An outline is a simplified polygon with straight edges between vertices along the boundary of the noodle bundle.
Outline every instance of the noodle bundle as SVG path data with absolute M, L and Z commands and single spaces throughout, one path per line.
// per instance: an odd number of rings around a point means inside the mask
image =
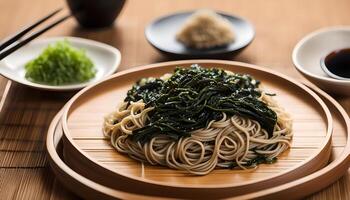
M 223 95 L 237 101 L 234 105 L 242 98 L 247 101 L 256 94 L 255 105 L 261 105 L 258 109 L 270 114 L 270 119 L 275 118 L 271 131 L 265 123 L 269 121 L 254 113 L 256 107 L 247 107 L 248 104 L 241 104 L 243 110 L 239 107 L 226 108 L 231 104 L 220 104 L 214 101 L 210 105 L 210 98 L 203 100 L 206 107 L 200 108 L 198 114 L 195 109 L 178 111 L 181 107 L 164 111 L 163 104 L 172 104 L 170 100 L 174 92 L 166 93 L 168 98 L 158 94 L 164 92 L 164 88 L 156 90 L 148 88 L 145 94 L 150 95 L 132 99 L 136 95 L 135 90 L 130 90 L 126 99 L 117 110 L 106 116 L 103 127 L 104 135 L 109 138 L 112 145 L 117 151 L 123 153 L 140 162 L 164 166 L 175 169 L 184 170 L 195 175 L 206 175 L 216 168 L 245 169 L 255 168 L 259 163 L 272 163 L 276 161 L 277 156 L 290 147 L 290 141 L 292 137 L 292 121 L 288 114 L 272 99 L 271 95 L 260 90 L 257 81 L 246 76 L 244 80 L 253 83 L 248 86 L 253 87 L 255 92 L 248 88 L 240 87 L 243 91 L 251 91 L 245 96 L 228 93 L 216 93 L 220 98 L 229 101 Z M 213 77 L 217 78 L 217 72 L 224 73 L 224 78 L 234 76 L 241 77 L 222 70 L 208 75 L 209 70 L 196 66 L 181 72 L 186 73 L 198 72 L 202 76 Z M 191 116 L 179 128 L 173 115 L 178 116 L 178 118 Z M 154 83 L 157 79 L 146 79 L 138 83 L 141 87 L 150 83 Z M 162 78 L 162 84 L 171 81 L 178 71 L 173 75 L 167 75 Z M 202 120 L 204 112 L 208 112 L 206 122 L 198 125 L 198 121 Z M 202 102 L 197 99 L 190 102 L 187 107 Z M 205 88 L 215 85 L 211 83 L 204 87 L 196 88 L 201 91 Z M 158 104 L 161 98 L 165 99 L 166 103 Z M 203 97 L 203 94 L 199 94 L 195 97 Z M 180 105 L 179 101 L 174 98 L 176 102 Z M 191 121 L 191 118 L 200 117 Z M 167 121 L 163 118 L 172 119 Z M 139 89 L 137 94 L 141 93 Z M 187 97 L 186 102 L 190 100 Z

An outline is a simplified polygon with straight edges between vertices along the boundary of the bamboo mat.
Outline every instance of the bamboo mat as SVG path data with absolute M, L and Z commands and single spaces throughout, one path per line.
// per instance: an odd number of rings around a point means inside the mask
M 78 198 L 59 184 L 56 180 L 48 165 L 47 156 L 45 145 L 46 133 L 51 120 L 57 112 L 64 104 L 68 100 L 72 94 L 62 93 L 42 93 L 36 90 L 27 88 L 12 82 L 11 88 L 6 95 L 6 99 L 11 99 L 11 101 L 5 101 L 0 114 L 0 199 L 74 199 Z
M 68 20 L 58 27 L 48 32 L 45 36 L 60 36 L 64 35 L 88 38 L 109 44 L 118 48 L 123 56 L 120 70 L 124 70 L 130 67 L 169 60 L 169 58 L 163 57 L 146 42 L 144 35 L 144 28 L 151 21 L 157 17 L 178 11 L 189 10 L 199 8 L 210 8 L 239 15 L 250 20 L 256 29 L 256 37 L 250 46 L 245 49 L 235 60 L 265 66 L 295 78 L 302 79 L 293 66 L 291 59 L 291 53 L 294 46 L 302 37 L 314 30 L 328 26 L 341 25 L 350 25 L 350 0 L 234 0 L 221 0 L 217 1 L 207 0 L 186 0 L 181 1 L 167 0 L 128 1 L 114 28 L 92 31 L 80 30 L 73 19 Z M 57 182 L 48 165 L 45 149 L 46 131 L 52 118 L 64 104 L 73 94 L 48 92 L 44 92 L 28 88 L 14 83 L 10 84 L 6 79 L 0 76 L 0 200 L 15 199 L 79 199 Z M 0 39 L 17 31 L 24 25 L 28 24 L 48 13 L 48 12 L 64 5 L 64 1 L 60 0 L 0 0 Z M 341 200 L 350 199 L 350 176 L 346 175 L 334 184 L 318 193 L 311 196 L 307 199 L 318 200 L 337 199 Z M 350 114 L 350 98 L 342 97 L 336 98 Z

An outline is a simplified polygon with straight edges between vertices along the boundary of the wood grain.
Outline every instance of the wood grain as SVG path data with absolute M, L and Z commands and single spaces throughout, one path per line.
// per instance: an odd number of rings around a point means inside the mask
M 96 31 L 88 31 L 77 28 L 76 22 L 72 19 L 48 32 L 45 36 L 55 36 L 68 35 L 89 38 L 110 44 L 120 49 L 123 56 L 120 70 L 128 69 L 133 66 L 162 61 L 172 60 L 161 55 L 148 44 L 143 35 L 144 28 L 153 18 L 172 12 L 207 7 L 239 15 L 250 20 L 256 28 L 256 37 L 251 45 L 238 56 L 232 59 L 266 66 L 299 79 L 303 79 L 294 69 L 291 59 L 291 53 L 294 46 L 304 35 L 319 28 L 335 25 L 350 25 L 350 14 L 348 10 L 350 6 L 350 1 L 346 0 L 292 0 L 263 0 L 222 0 L 218 1 L 204 0 L 200 1 L 192 0 L 182 0 L 178 1 L 166 0 L 159 1 L 155 0 L 141 1 L 128 1 L 123 12 L 114 27 Z M 16 84 L 12 84 L 9 92 L 4 92 L 8 81 L 0 76 L 0 96 L 5 93 L 6 101 L 2 98 L 0 102 L 5 102 L 0 114 L 0 135 L 1 159 L 1 169 L 19 168 L 12 177 L 15 190 L 7 190 L 4 185 L 0 185 L 0 198 L 5 199 L 15 197 L 22 199 L 20 194 L 38 194 L 37 199 L 47 199 L 45 193 L 50 193 L 50 199 L 65 199 L 74 198 L 60 186 L 58 191 L 50 187 L 40 187 L 43 185 L 52 184 L 54 180 L 44 181 L 43 177 L 53 175 L 49 173 L 35 176 L 42 177 L 33 183 L 39 186 L 34 188 L 27 184 L 21 184 L 21 178 L 16 174 L 24 173 L 26 167 L 42 169 L 46 164 L 43 148 L 43 143 L 45 131 L 52 117 L 71 96 L 33 90 Z M 14 0 L 8 1 L 2 0 L 0 4 L 0 39 L 18 30 L 22 26 L 34 21 L 57 7 L 66 5 L 63 1 L 55 0 L 36 0 L 35 2 L 23 0 Z M 350 199 L 350 176 L 346 175 L 336 183 L 323 191 L 309 198 L 313 199 Z M 350 114 L 350 97 L 335 97 L 343 106 Z M 35 141 L 28 144 L 27 140 L 33 137 Z M 27 156 L 27 161 L 23 160 L 23 156 Z M 3 175 L 8 173 L 0 171 Z M 12 136 L 11 140 L 5 139 Z

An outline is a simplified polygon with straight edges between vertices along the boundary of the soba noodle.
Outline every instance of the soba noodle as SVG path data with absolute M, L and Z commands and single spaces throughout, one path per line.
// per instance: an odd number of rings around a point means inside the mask
M 143 143 L 132 140 L 131 136 L 134 130 L 144 127 L 149 119 L 149 114 L 155 107 L 147 107 L 143 100 L 135 102 L 123 102 L 117 110 L 106 116 L 103 127 L 103 131 L 106 137 L 110 138 L 111 145 L 119 152 L 126 154 L 132 158 L 141 162 L 165 166 L 175 169 L 184 170 L 197 175 L 203 175 L 207 174 L 216 168 L 227 168 L 248 169 L 255 168 L 258 159 L 262 157 L 272 162 L 284 151 L 290 147 L 290 141 L 292 138 L 292 121 L 288 114 L 269 96 L 262 92 L 260 100 L 266 103 L 269 108 L 277 113 L 277 122 L 274 128 L 272 136 L 270 138 L 267 132 L 257 121 L 236 115 L 229 116 L 223 112 L 221 120 L 215 121 L 211 121 L 206 127 L 192 131 L 189 137 L 181 137 L 177 141 L 166 135 L 161 135 L 153 137 L 150 141 Z

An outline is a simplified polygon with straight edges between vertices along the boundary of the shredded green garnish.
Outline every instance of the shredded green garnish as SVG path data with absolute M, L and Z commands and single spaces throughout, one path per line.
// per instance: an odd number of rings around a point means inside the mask
M 60 85 L 85 82 L 89 80 L 95 76 L 96 70 L 93 63 L 89 57 L 88 57 L 83 49 L 77 49 L 71 46 L 71 44 L 66 40 L 57 42 L 53 45 L 49 45 L 38 57 L 33 60 L 29 61 L 25 66 L 26 72 L 25 77 L 29 80 L 33 82 L 42 83 L 52 85 Z
M 228 116 L 237 115 L 258 121 L 271 137 L 273 132 L 274 127 L 277 122 L 277 114 L 267 106 L 267 104 L 260 100 L 261 92 L 258 87 L 260 82 L 247 74 L 228 74 L 224 70 L 213 68 L 209 69 L 203 68 L 198 65 L 193 65 L 189 68 L 177 68 L 168 80 L 154 79 L 148 79 L 143 84 L 141 80 L 129 90 L 125 102 L 134 102 L 142 99 L 146 103 L 146 107 L 150 106 L 155 108 L 149 113 L 149 119 L 144 127 L 134 130 L 132 136 L 134 140 L 143 143 L 149 141 L 155 136 L 165 134 L 176 140 L 184 136 L 190 136 L 190 132 L 207 126 L 210 121 L 222 119 L 222 112 L 226 113 Z

